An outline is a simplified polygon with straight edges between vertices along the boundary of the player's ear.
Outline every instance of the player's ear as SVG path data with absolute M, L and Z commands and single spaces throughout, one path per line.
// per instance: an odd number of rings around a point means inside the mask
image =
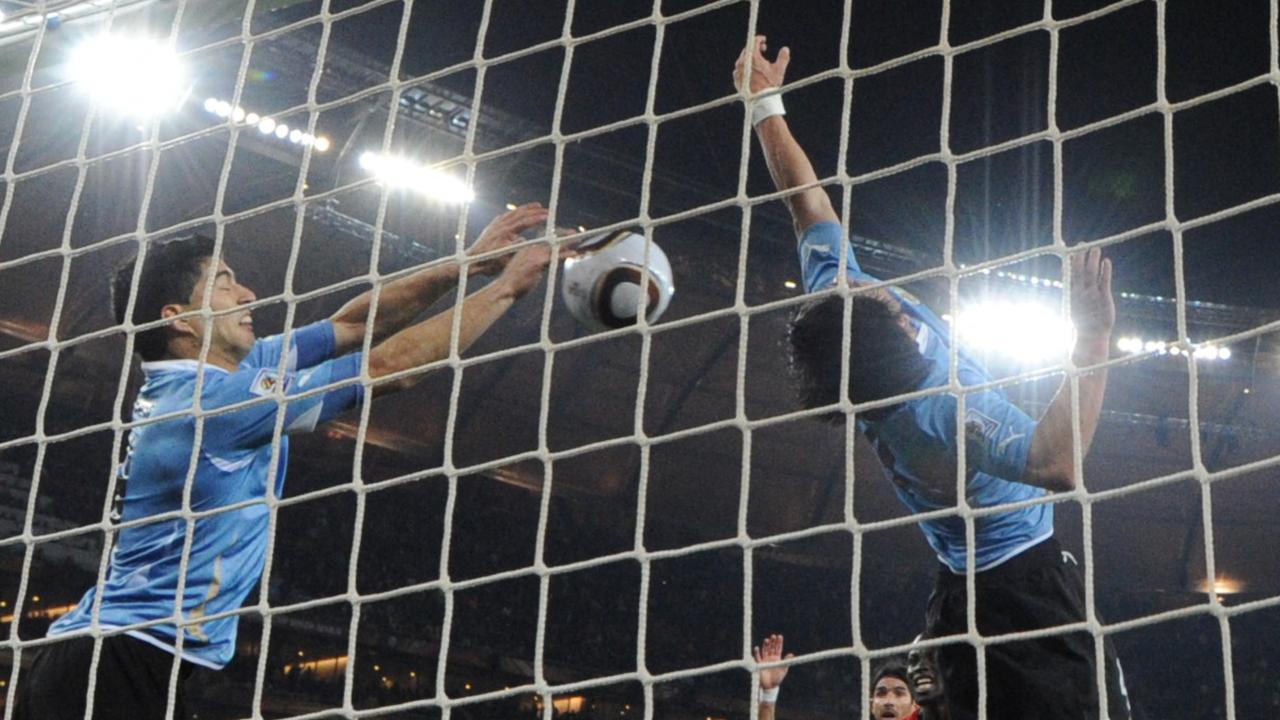
M 174 320 L 168 325 L 180 334 L 189 334 L 194 336 L 198 334 L 194 327 L 190 324 L 190 317 L 183 317 Z M 186 312 L 187 308 L 179 304 L 169 304 L 162 307 L 161 312 L 161 318 L 164 319 L 174 318 Z

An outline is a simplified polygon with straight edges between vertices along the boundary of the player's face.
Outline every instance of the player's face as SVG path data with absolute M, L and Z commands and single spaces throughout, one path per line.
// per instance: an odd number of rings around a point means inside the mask
M 904 718 L 910 715 L 915 707 L 909 688 L 905 682 L 895 677 L 883 677 L 876 685 L 872 694 L 872 717 L 878 720 L 885 718 Z
M 907 655 L 907 670 L 908 676 L 914 688 L 916 697 L 922 703 L 930 702 L 942 696 L 942 687 L 937 674 L 935 661 L 936 651 L 931 649 L 925 649 L 915 648 Z
M 205 269 L 193 290 L 189 309 L 195 310 L 203 307 L 203 296 L 209 280 L 209 272 L 214 272 L 213 284 L 208 299 L 208 307 L 214 312 L 230 310 L 256 300 L 256 296 L 251 290 L 237 282 L 234 272 L 223 261 L 215 265 L 211 261 L 206 261 Z M 210 343 L 210 354 L 223 355 L 238 362 L 245 357 L 256 340 L 250 311 L 246 309 L 238 312 L 216 315 L 209 321 Z M 189 320 L 198 337 L 203 338 L 205 327 L 203 318 L 195 317 Z

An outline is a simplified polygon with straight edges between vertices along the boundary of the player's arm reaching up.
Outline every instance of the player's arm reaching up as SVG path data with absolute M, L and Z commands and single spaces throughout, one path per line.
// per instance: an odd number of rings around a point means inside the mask
M 753 124 L 770 172 L 777 188 L 783 191 L 816 183 L 818 179 L 809 158 L 791 133 L 782 111 L 780 95 L 774 95 L 765 109 L 757 103 Z M 781 87 L 790 58 L 789 48 L 783 46 L 772 63 L 763 55 L 767 49 L 766 37 L 760 34 L 740 55 L 735 65 L 733 76 L 737 88 L 748 95 L 754 96 L 771 89 Z M 798 236 L 815 223 L 840 221 L 824 188 L 815 185 L 785 198 L 792 216 L 795 230 Z M 746 73 L 749 59 L 751 73 Z
M 538 284 L 549 263 L 551 250 L 547 244 L 536 244 L 524 248 L 514 254 L 499 277 L 487 286 L 467 297 L 461 307 L 462 314 L 457 343 L 458 353 L 462 352 L 484 333 L 521 297 Z M 377 378 L 448 358 L 455 308 L 451 308 L 397 333 L 373 348 L 368 358 L 370 377 Z M 376 394 L 408 388 L 421 379 L 422 373 L 414 373 L 390 382 L 379 383 L 373 387 Z
M 1075 365 L 1088 367 L 1108 360 L 1111 334 L 1115 319 L 1115 307 L 1111 289 L 1112 265 L 1110 259 L 1103 259 L 1099 248 L 1070 256 L 1071 290 L 1071 318 L 1075 326 L 1076 338 L 1072 358 Z M 1022 481 L 1051 490 L 1068 491 L 1075 488 L 1074 457 L 1074 434 L 1072 428 L 1072 391 L 1070 379 L 1066 377 L 1033 434 Z M 1097 427 L 1106 387 L 1107 370 L 1102 369 L 1078 376 L 1080 433 L 1079 437 L 1081 456 L 1087 455 Z
M 790 669 L 784 665 L 779 667 L 766 668 L 759 670 L 760 698 L 758 716 L 759 720 L 774 720 L 776 704 L 781 683 Z M 761 645 L 753 649 L 753 656 L 757 663 L 776 662 L 783 659 L 783 635 L 774 634 L 764 638 Z M 794 657 L 791 653 L 786 658 Z
M 441 265 L 434 265 L 388 283 L 380 290 L 376 311 L 372 316 L 372 341 L 375 345 L 408 325 L 437 300 L 457 285 L 461 268 L 455 262 Z M 548 211 L 535 201 L 501 214 L 487 226 L 466 254 L 472 257 L 499 250 L 521 240 L 521 233 L 542 225 L 546 220 Z M 370 321 L 372 293 L 366 292 L 347 303 L 331 317 L 335 339 L 335 354 L 340 355 L 362 347 L 366 325 Z M 514 255 L 509 253 L 467 263 L 468 275 L 494 275 L 501 272 Z

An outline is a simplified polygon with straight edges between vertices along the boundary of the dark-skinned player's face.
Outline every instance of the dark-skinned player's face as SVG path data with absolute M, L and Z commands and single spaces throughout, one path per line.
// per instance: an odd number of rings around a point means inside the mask
M 936 666 L 936 650 L 932 649 L 913 648 L 907 655 L 907 673 L 917 699 L 921 703 L 927 703 L 941 698 L 943 692 Z

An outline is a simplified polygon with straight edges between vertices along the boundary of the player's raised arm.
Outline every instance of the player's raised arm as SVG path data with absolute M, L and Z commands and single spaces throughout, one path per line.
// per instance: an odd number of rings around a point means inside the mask
M 785 666 L 761 669 L 759 673 L 760 697 L 758 716 L 760 720 L 773 720 L 780 686 L 788 672 L 789 668 Z M 753 657 L 757 663 L 777 662 L 783 658 L 783 635 L 775 634 L 764 638 L 760 646 L 753 649 Z M 788 658 L 794 655 L 788 654 Z
M 1073 362 L 1078 366 L 1091 366 L 1107 360 L 1112 329 L 1115 321 L 1115 307 L 1111 290 L 1112 266 L 1110 259 L 1103 259 L 1100 249 L 1094 248 L 1070 257 L 1072 319 L 1075 325 L 1077 338 L 1073 352 Z M 1072 419 L 1071 383 L 1068 377 L 1063 382 L 1033 434 L 1023 482 L 1053 490 L 1067 491 L 1075 488 Z M 1079 393 L 1080 444 L 1082 456 L 1088 453 L 1097 425 L 1105 392 L 1107 372 L 1104 368 L 1078 377 Z
M 442 296 L 457 285 L 459 268 L 455 263 L 429 267 L 391 282 L 380 290 L 376 312 L 373 316 L 373 344 L 378 343 L 405 327 Z M 536 202 L 526 204 L 501 214 L 488 225 L 467 253 L 472 257 L 502 249 L 521 239 L 521 233 L 545 223 L 548 210 Z M 371 293 L 366 292 L 350 301 L 331 317 L 335 338 L 335 354 L 341 354 L 360 348 L 370 315 Z M 467 268 L 470 275 L 494 275 L 502 271 L 513 255 L 505 254 L 470 263 Z
M 809 158 L 791 133 L 783 115 L 781 96 L 775 95 L 754 107 L 753 124 L 773 180 L 778 190 L 786 190 L 816 183 L 818 179 Z M 771 89 L 781 87 L 790 58 L 789 48 L 784 47 L 777 53 L 776 60 L 770 61 L 763 55 L 767 49 L 766 38 L 758 35 L 737 59 L 733 75 L 736 87 L 742 92 L 753 96 Z M 821 222 L 840 222 L 825 189 L 815 186 L 787 197 L 786 201 L 798 236 L 812 225 Z M 750 58 L 750 75 L 746 74 Z
M 550 259 L 550 246 L 536 243 L 513 254 L 500 276 L 486 287 L 468 296 L 461 305 L 462 316 L 458 338 L 458 352 L 464 351 L 496 322 L 516 301 L 539 283 Z M 369 373 L 376 378 L 428 364 L 448 357 L 455 308 L 451 308 L 397 333 L 372 349 L 369 356 Z M 421 379 L 422 374 L 411 374 L 392 382 L 376 384 L 373 391 L 378 394 L 408 388 Z

